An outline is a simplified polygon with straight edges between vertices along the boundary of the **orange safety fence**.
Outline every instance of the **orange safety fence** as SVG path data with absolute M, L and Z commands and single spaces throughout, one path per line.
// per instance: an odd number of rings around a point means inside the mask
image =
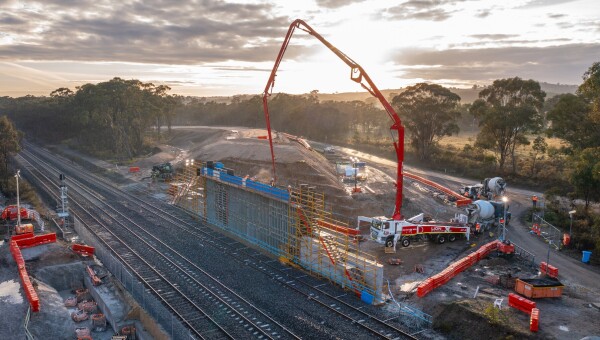
M 555 278 L 559 277 L 558 276 L 558 268 L 555 267 L 551 265 L 547 265 L 547 263 L 545 262 L 541 262 L 540 265 L 540 272 L 545 274 L 550 277 Z
M 34 237 L 34 233 L 32 232 L 28 233 L 26 233 L 18 235 L 15 235 L 11 237 L 12 242 L 13 241 L 17 241 L 18 240 L 30 238 Z
M 472 203 L 472 199 L 466 198 L 460 194 L 452 190 L 432 181 L 411 173 L 404 172 L 404 176 L 408 178 L 412 179 L 421 183 L 428 186 L 443 192 L 444 193 L 457 199 L 455 203 L 457 207 L 464 206 Z
M 533 308 L 531 312 L 530 321 L 530 331 L 533 332 L 537 332 L 539 328 L 539 309 L 537 308 Z
M 54 233 L 50 233 L 48 234 L 38 235 L 36 236 L 23 239 L 19 239 L 15 241 L 19 247 L 23 249 L 26 248 L 32 247 L 49 243 L 53 243 L 56 242 L 56 234 Z
M 31 309 L 34 312 L 39 312 L 40 306 L 40 302 L 26 270 L 25 266 L 25 262 L 20 249 L 22 248 L 26 248 L 48 243 L 56 242 L 56 233 L 35 236 L 31 233 L 19 235 L 13 236 L 10 243 L 10 251 L 17 265 L 23 288 L 26 296 L 30 303 Z
M 487 256 L 492 250 L 497 250 L 501 242 L 496 240 L 482 246 L 476 251 L 457 261 L 452 263 L 445 269 L 441 272 L 423 281 L 417 288 L 417 297 L 423 297 L 433 290 L 447 283 L 449 280 Z
M 509 293 L 509 297 L 508 302 L 509 306 L 520 310 L 528 314 L 532 314 L 532 310 L 536 308 L 536 304 L 535 302 L 525 298 L 513 293 Z
M 94 247 L 81 244 L 73 244 L 71 247 L 72 250 L 77 253 L 84 256 L 90 256 L 94 255 L 95 249 Z

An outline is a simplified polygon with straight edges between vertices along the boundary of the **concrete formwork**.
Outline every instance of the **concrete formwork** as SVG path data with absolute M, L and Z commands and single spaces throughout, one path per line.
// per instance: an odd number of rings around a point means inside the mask
M 283 189 L 232 175 L 224 170 L 213 168 L 188 166 L 176 177 L 176 181 L 190 184 L 182 186 L 190 188 L 185 192 L 178 191 L 180 205 L 196 214 L 208 223 L 252 244 L 256 245 L 279 257 L 283 257 L 303 267 L 312 274 L 330 279 L 345 288 L 353 290 L 361 295 L 374 297 L 365 301 L 381 302 L 383 278 L 383 267 L 371 256 L 360 251 L 355 239 L 348 234 L 338 231 L 349 228 L 342 223 L 331 219 L 331 212 L 326 212 L 324 195 L 315 192 L 314 188 L 303 185 L 298 189 L 294 188 Z M 323 226 L 335 226 L 336 230 L 327 229 Z

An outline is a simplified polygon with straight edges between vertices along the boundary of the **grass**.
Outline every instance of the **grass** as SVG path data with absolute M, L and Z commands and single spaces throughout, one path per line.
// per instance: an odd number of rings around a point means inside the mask
M 439 145 L 445 147 L 450 146 L 461 151 L 465 145 L 469 144 L 473 145 L 477 137 L 477 132 L 467 132 L 465 133 L 459 133 L 458 135 L 446 136 L 439 141 Z M 530 143 L 529 145 L 519 146 L 516 151 L 517 156 L 525 157 L 530 156 L 530 153 L 532 150 L 533 143 L 532 142 L 535 136 L 528 136 Z M 548 148 L 559 148 L 566 145 L 565 142 L 560 139 L 556 138 L 547 138 L 546 136 L 545 140 L 548 145 Z

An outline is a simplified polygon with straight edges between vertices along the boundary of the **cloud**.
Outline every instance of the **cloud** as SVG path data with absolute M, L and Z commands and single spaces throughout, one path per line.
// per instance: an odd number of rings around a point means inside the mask
M 531 8 L 544 7 L 562 4 L 572 2 L 577 0 L 532 0 L 521 7 L 526 8 Z
M 481 18 L 485 18 L 491 15 L 491 10 L 479 10 L 476 15 L 476 17 Z
M 57 60 L 112 61 L 177 64 L 198 64 L 231 60 L 244 61 L 270 61 L 277 52 L 291 20 L 284 16 L 273 15 L 273 5 L 267 3 L 253 4 L 243 4 L 204 0 L 199 1 L 187 0 L 172 1 L 156 0 L 114 2 L 107 0 L 45 0 L 36 2 L 29 2 L 27 6 L 11 7 L 5 3 L 0 8 L 0 31 L 11 38 L 11 42 L 0 46 L 0 60 Z
M 518 35 L 514 34 L 472 34 L 474 35 L 470 35 L 470 37 L 483 40 L 504 40 L 510 38 L 518 37 Z
M 551 82 L 580 83 L 582 73 L 600 56 L 600 44 L 568 44 L 559 46 L 537 47 L 516 47 L 465 49 L 456 49 L 441 51 L 411 50 L 399 52 L 394 61 L 404 71 L 403 78 L 421 78 L 433 81 L 448 79 L 458 79 L 476 81 L 488 81 L 499 78 L 519 76 L 523 78 L 529 78 Z
M 389 8 L 382 14 L 390 19 L 397 20 L 409 19 L 443 21 L 451 17 L 452 14 L 458 10 L 452 10 L 448 9 L 448 6 L 452 6 L 459 2 L 463 2 L 465 0 L 430 0 L 432 1 L 424 0 L 410 0 L 397 6 Z
M 365 0 L 316 0 L 317 5 L 321 7 L 329 8 L 330 9 L 343 7 L 351 4 L 359 2 L 363 2 Z
M 567 16 L 566 14 L 550 13 L 549 13 L 546 15 L 550 18 L 555 19 L 563 18 Z

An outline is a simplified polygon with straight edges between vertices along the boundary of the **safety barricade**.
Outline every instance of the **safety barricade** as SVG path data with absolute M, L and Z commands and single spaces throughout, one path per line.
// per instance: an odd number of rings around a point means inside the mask
M 39 312 L 40 308 L 40 303 L 39 298 L 32 284 L 25 267 L 25 262 L 20 249 L 23 248 L 27 248 L 39 245 L 56 242 L 56 234 L 54 233 L 35 236 L 31 233 L 30 233 L 13 236 L 10 245 L 10 251 L 17 265 L 22 284 L 22 286 L 26 296 L 30 303 L 31 309 L 34 312 Z
M 490 251 L 497 249 L 499 241 L 493 241 L 481 247 L 477 251 L 449 265 L 446 269 L 422 282 L 417 288 L 417 294 L 419 297 L 423 297 L 434 289 L 445 284 L 454 277 L 463 271 L 467 269 L 479 261 L 480 259 L 485 257 Z
M 16 242 L 19 247 L 19 248 L 23 249 L 49 243 L 53 243 L 56 242 L 56 234 L 54 233 L 48 233 L 50 234 L 38 235 L 33 237 L 17 240 Z
M 96 286 L 100 285 L 102 282 L 100 278 L 98 278 L 98 277 L 93 269 L 88 265 L 86 268 L 88 275 L 89 275 L 93 285 Z
M 136 167 L 130 167 L 129 169 L 129 173 L 133 173 L 140 172 L 140 167 L 134 166 Z
M 14 241 L 30 238 L 34 237 L 34 233 L 32 232 L 28 233 L 26 233 L 18 235 L 15 235 L 11 237 L 11 240 Z
M 525 298 L 513 293 L 509 293 L 509 297 L 508 302 L 509 306 L 520 310 L 528 314 L 532 314 L 532 309 L 536 308 L 536 304 L 535 302 Z
M 81 244 L 73 244 L 71 247 L 72 250 L 77 253 L 84 256 L 93 256 L 95 251 L 95 249 L 94 247 Z
M 558 268 L 555 267 L 551 265 L 547 265 L 547 263 L 545 262 L 541 262 L 540 265 L 540 272 L 545 274 L 550 277 L 554 278 L 558 278 Z
M 530 321 L 530 331 L 533 332 L 537 332 L 539 328 L 539 309 L 537 308 L 533 308 L 531 312 Z

